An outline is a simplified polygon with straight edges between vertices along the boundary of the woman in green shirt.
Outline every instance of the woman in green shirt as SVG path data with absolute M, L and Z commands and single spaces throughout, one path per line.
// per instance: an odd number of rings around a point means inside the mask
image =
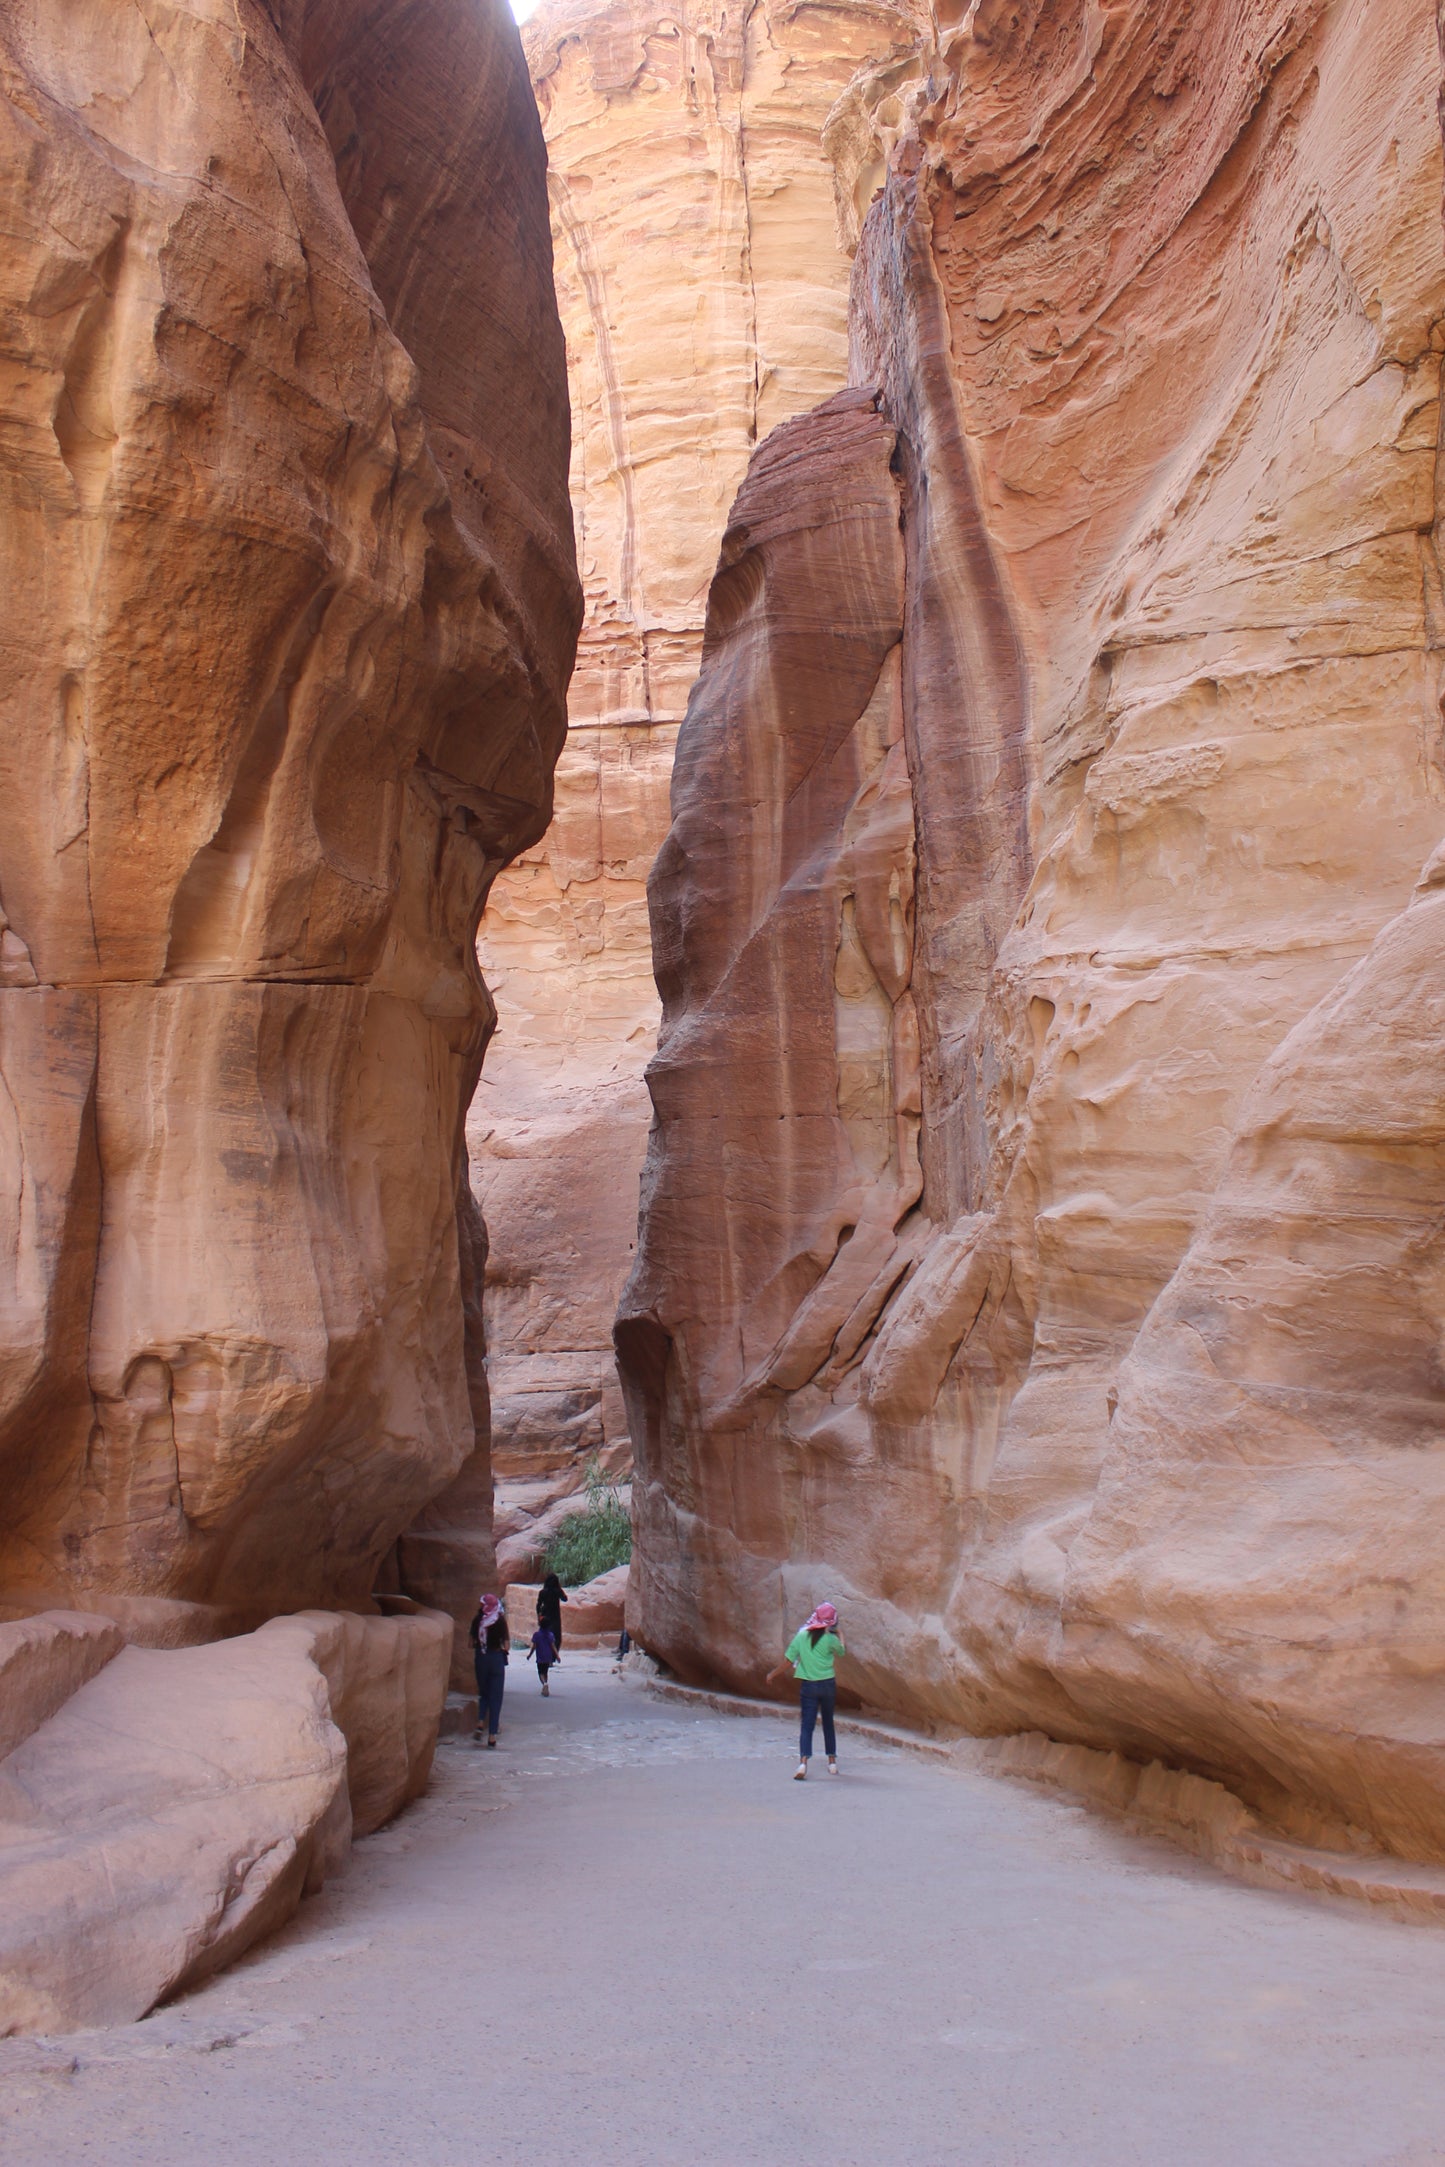
M 835 1657 L 846 1650 L 837 1630 L 837 1611 L 831 1603 L 820 1603 L 789 1645 L 782 1661 L 767 1675 L 769 1685 L 780 1678 L 790 1663 L 800 1686 L 800 1761 L 793 1780 L 806 1780 L 817 1718 L 821 1715 L 824 1745 L 830 1774 L 838 1775 L 834 1718 L 836 1694 Z

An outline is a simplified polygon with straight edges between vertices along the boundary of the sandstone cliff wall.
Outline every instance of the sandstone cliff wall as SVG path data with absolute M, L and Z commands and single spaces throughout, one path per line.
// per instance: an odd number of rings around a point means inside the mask
M 230 1617 L 367 1598 L 380 1554 L 478 1444 L 479 1400 L 469 1381 L 462 1285 L 476 1251 L 461 1134 L 493 1012 L 473 954 L 478 913 L 495 872 L 546 827 L 578 611 L 568 503 L 565 356 L 551 291 L 543 145 L 514 27 L 504 12 L 298 0 L 189 0 L 160 14 L 15 0 L 0 21 L 3 151 L 3 721 L 0 725 L 0 1471 L 0 1596 L 13 1614 L 51 1601 L 182 1600 Z
M 865 64 L 889 80 L 916 70 L 916 20 L 909 5 L 847 0 L 811 7 L 770 0 L 742 12 L 702 0 L 662 13 L 647 0 L 550 0 L 523 32 L 549 150 L 553 240 L 575 425 L 571 485 L 587 604 L 552 829 L 496 883 L 480 951 L 505 1016 L 469 1123 L 474 1182 L 491 1234 L 488 1310 L 500 1535 L 507 1576 L 524 1575 L 593 1450 L 621 1469 L 630 1453 L 611 1347 L 612 1316 L 635 1249 L 637 1189 L 649 1117 L 643 1074 L 657 1031 L 644 884 L 669 821 L 669 782 L 677 731 L 700 656 L 707 589 L 728 509 L 757 441 L 777 422 L 837 390 L 846 380 L 849 260 L 858 128 L 847 87 Z
M 15 1 L 0 18 L 0 642 L 0 1619 L 8 1719 L 0 1728 L 0 2034 L 133 2019 L 275 1928 L 347 1850 L 426 1785 L 454 1638 L 446 1617 L 369 1601 L 379 1561 L 420 1505 L 465 1467 L 481 1501 L 466 1534 L 467 1589 L 492 1558 L 480 1288 L 485 1239 L 467 1180 L 463 1125 L 494 1013 L 475 958 L 476 923 L 492 878 L 546 827 L 579 609 L 567 491 L 566 360 L 551 287 L 543 144 L 515 27 L 501 7 L 387 9 L 368 0 L 186 0 L 160 11 Z M 423 1533 L 410 1546 L 414 1580 L 450 1591 L 458 1560 Z
M 1155 1755 L 1223 1780 L 1295 1832 L 1441 1855 L 1445 1746 L 1434 1693 L 1445 1624 L 1429 1533 L 1440 1444 L 1438 863 L 1442 794 L 1437 461 L 1442 300 L 1440 42 L 1427 0 L 1173 0 L 1158 8 L 980 1 L 946 34 L 886 135 L 887 185 L 865 222 L 851 297 L 854 392 L 779 430 L 755 457 L 725 538 L 651 901 L 663 1007 L 641 1250 L 617 1329 L 639 1460 L 643 1634 L 683 1671 L 755 1683 L 799 1614 L 824 1593 L 843 1605 L 854 1690 L 920 1717 Z

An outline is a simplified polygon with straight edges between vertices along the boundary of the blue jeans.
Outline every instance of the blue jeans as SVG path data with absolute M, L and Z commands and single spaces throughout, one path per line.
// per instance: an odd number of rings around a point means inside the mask
M 475 1669 L 478 1692 L 478 1728 L 485 1726 L 493 1738 L 497 1734 L 506 1678 L 507 1655 L 501 1648 L 489 1652 L 479 1649 L 475 1653 Z
M 816 1681 L 800 1680 L 800 1758 L 806 1760 L 811 1757 L 816 1719 L 821 1715 L 825 1753 L 830 1760 L 836 1756 L 834 1717 L 836 1694 L 836 1680 L 829 1678 Z

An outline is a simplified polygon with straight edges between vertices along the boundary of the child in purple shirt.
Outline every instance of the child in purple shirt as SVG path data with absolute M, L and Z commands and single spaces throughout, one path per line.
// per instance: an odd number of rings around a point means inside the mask
M 530 1658 L 535 1659 L 543 1696 L 549 1696 L 548 1672 L 560 1659 L 555 1638 L 550 1628 L 540 1624 L 531 1639 L 528 1652 Z

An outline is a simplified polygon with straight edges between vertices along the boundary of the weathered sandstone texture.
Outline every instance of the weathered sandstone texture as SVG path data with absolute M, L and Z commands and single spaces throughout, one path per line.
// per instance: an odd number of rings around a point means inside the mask
M 31 1678 L 54 1682 L 39 1643 L 73 1641 L 81 1623 L 115 1637 L 99 1669 L 0 1761 L 0 2033 L 62 2030 L 138 2019 L 161 1998 L 203 1978 L 280 1924 L 344 1857 L 352 1834 L 367 1834 L 425 1786 L 444 1698 L 452 1635 L 451 1620 L 434 1613 L 384 1619 L 311 1612 L 272 1621 L 255 1633 L 180 1651 L 122 1647 L 115 1628 L 57 1613 L 0 1629 L 0 1661 L 10 1636 L 28 1633 Z
M 415 1537 L 408 1580 L 467 1602 L 492 1561 L 481 1306 L 485 1240 L 467 1179 L 463 1124 L 494 1013 L 475 956 L 476 923 L 495 872 L 546 827 L 579 609 L 568 500 L 565 354 L 551 286 L 544 147 L 515 27 L 502 6 L 385 8 L 376 0 L 181 0 L 159 11 L 17 0 L 0 15 L 0 643 L 0 1619 L 0 2028 L 88 2024 L 137 2015 L 277 1923 L 358 1831 L 374 1828 L 425 1783 L 445 1689 L 453 1626 L 404 1600 L 371 1614 L 376 1565 L 426 1500 L 480 1462 L 464 1562 Z
M 0 1626 L 0 1761 L 11 1752 L 56 1711 L 77 1690 L 111 1660 L 126 1643 L 123 1631 L 110 1620 L 73 1612 L 48 1612 Z
M 393 10 L 371 0 L 180 0 L 160 11 L 15 0 L 1 14 L 0 633 L 5 655 L 0 747 L 0 1592 L 9 1610 L 126 1597 L 269 1611 L 366 1601 L 379 1556 L 485 1438 L 479 1349 L 468 1367 L 464 1299 L 477 1241 L 466 1191 L 463 1125 L 493 1013 L 473 949 L 487 884 L 546 824 L 578 613 L 568 502 L 565 359 L 552 293 L 542 140 L 514 24 L 491 0 Z
M 637 1188 L 649 1117 L 643 1074 L 657 1031 L 644 884 L 669 821 L 668 788 L 677 730 L 700 656 L 706 591 L 729 506 L 759 436 L 846 382 L 848 239 L 856 234 L 853 74 L 866 63 L 903 74 L 916 70 L 917 11 L 905 0 L 834 0 L 809 7 L 768 0 L 741 12 L 704 0 L 660 12 L 652 0 L 546 0 L 523 33 L 549 148 L 553 242 L 575 424 L 571 484 L 587 606 L 552 829 L 496 883 L 482 930 L 481 959 L 504 1016 L 469 1122 L 473 1180 L 489 1226 L 488 1324 L 502 1576 L 529 1574 L 593 1451 L 621 1473 L 630 1450 L 611 1346 L 613 1313 L 636 1246 Z
M 1438 29 L 1427 0 L 1182 0 L 1103 10 L 1083 0 L 975 0 L 878 139 L 888 179 L 864 226 L 852 285 L 853 391 L 775 432 L 755 457 L 725 536 L 651 899 L 663 1010 L 641 1248 L 617 1329 L 638 1464 L 640 1630 L 683 1673 L 753 1684 L 816 1596 L 841 1603 L 854 1685 L 870 1701 L 980 1731 L 1031 1731 L 1222 1781 L 1292 1837 L 1445 1857 L 1445 1594 L 1433 1540 L 1445 1428 L 1440 1361 L 1443 773 L 1437 454 L 1444 286 Z

